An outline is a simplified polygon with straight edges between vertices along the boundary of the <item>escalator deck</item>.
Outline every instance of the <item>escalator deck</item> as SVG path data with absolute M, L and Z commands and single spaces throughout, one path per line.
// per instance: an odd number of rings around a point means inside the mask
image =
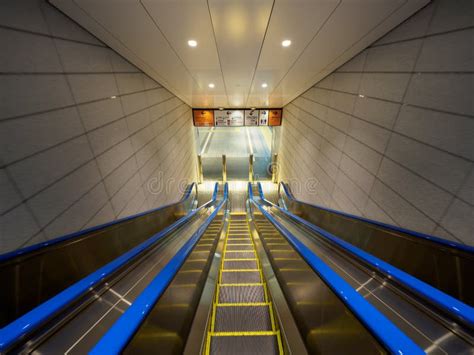
M 263 354 L 283 354 L 282 345 L 280 334 L 276 327 L 274 315 L 259 261 L 246 219 L 245 214 L 232 213 L 225 241 L 224 248 L 214 300 L 210 328 L 207 336 L 206 349 L 206 354 L 240 354 L 244 353 Z

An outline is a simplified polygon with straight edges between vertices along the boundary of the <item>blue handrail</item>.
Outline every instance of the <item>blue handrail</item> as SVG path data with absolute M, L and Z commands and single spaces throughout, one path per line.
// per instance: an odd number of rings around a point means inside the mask
M 260 211 L 290 243 L 311 267 L 326 283 L 341 300 L 373 334 L 388 350 L 395 354 L 426 354 L 423 350 L 401 331 L 388 319 L 366 300 L 344 280 L 307 247 L 293 235 L 254 200 L 253 193 L 249 182 L 249 196 L 251 201 Z
M 305 202 L 297 200 L 292 193 L 286 183 L 280 181 L 280 186 L 282 186 L 285 194 L 292 201 L 306 205 L 339 215 L 364 222 L 379 226 L 386 229 L 407 234 L 411 236 L 423 239 L 446 246 L 468 252 L 474 253 L 474 247 L 451 241 L 434 236 L 415 231 L 392 225 L 381 222 L 358 216 L 348 213 L 332 209 L 318 205 Z
M 10 347 L 30 332 L 38 327 L 57 313 L 69 304 L 90 290 L 99 283 L 128 262 L 173 231 L 187 222 L 193 217 L 202 209 L 213 203 L 215 199 L 208 202 L 204 205 L 176 221 L 144 242 L 140 244 L 114 260 L 62 291 L 58 294 L 4 327 L 0 329 L 0 352 L 4 351 Z M 219 188 L 217 182 L 215 187 Z
M 32 245 L 6 253 L 0 255 L 0 262 L 3 262 L 25 254 L 69 240 L 79 237 L 88 233 L 100 230 L 111 226 L 117 224 L 149 214 L 183 202 L 188 198 L 192 190 L 197 186 L 195 182 L 189 184 L 183 196 L 179 201 L 150 210 L 133 215 L 122 218 L 96 226 L 91 227 L 77 232 L 75 232 L 43 242 Z
M 445 293 L 409 274 L 343 240 L 321 228 L 297 216 L 265 199 L 262 191 L 260 196 L 266 203 L 276 208 L 282 212 L 328 240 L 336 244 L 357 257 L 363 260 L 376 269 L 388 275 L 392 278 L 433 303 L 445 311 L 451 314 L 456 318 L 472 327 L 474 326 L 474 308 Z
M 91 355 L 114 354 L 120 354 L 139 328 L 142 323 L 151 311 L 158 300 L 164 292 L 204 232 L 227 200 L 228 193 L 227 182 L 224 187 L 224 199 L 205 221 L 184 245 L 158 274 L 126 311 L 112 326 L 89 353 Z

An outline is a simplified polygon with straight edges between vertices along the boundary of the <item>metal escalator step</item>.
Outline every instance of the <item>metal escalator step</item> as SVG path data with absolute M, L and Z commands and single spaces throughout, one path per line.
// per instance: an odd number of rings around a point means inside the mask
M 277 339 L 275 335 L 268 335 L 266 336 L 214 336 L 211 338 L 210 351 L 212 354 L 235 355 L 247 354 L 250 355 L 258 355 L 277 354 L 279 353 Z
M 234 245 L 230 244 L 231 245 L 226 245 L 226 250 L 246 250 L 253 251 L 254 248 L 252 244 L 250 243 L 247 244 L 249 245 L 239 245 L 244 243 L 239 243 L 238 245 Z
M 220 286 L 218 303 L 246 303 L 265 302 L 265 296 L 264 289 L 263 285 L 257 285 L 253 286 Z
M 256 256 L 254 251 L 244 251 L 240 252 L 235 252 L 227 253 L 226 256 L 226 260 L 233 259 L 251 258 L 255 258 Z
M 222 272 L 221 277 L 221 282 L 224 283 L 257 283 L 261 282 L 260 275 L 259 271 L 250 271 L 248 272 Z
M 271 331 L 272 329 L 269 307 L 268 305 L 263 305 L 261 306 L 217 306 L 216 308 L 214 332 L 230 332 Z
M 224 270 L 239 269 L 256 269 L 258 268 L 257 261 L 255 260 L 244 260 L 246 261 L 238 260 L 234 261 L 230 260 L 224 260 L 223 267 Z
M 246 244 L 248 245 L 252 243 L 252 240 L 249 238 L 236 238 L 234 239 L 227 239 L 227 245 L 242 244 Z
M 237 233 L 235 234 L 229 234 L 228 236 L 228 240 L 230 240 L 240 238 L 245 238 L 250 240 L 250 236 L 249 234 L 241 233 Z

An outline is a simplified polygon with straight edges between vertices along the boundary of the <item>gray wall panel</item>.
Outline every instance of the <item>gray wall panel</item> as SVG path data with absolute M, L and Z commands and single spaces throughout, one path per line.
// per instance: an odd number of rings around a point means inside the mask
M 0 3 L 0 39 L 2 46 L 0 53 L 0 254 L 65 234 L 140 212 L 176 201 L 183 194 L 177 187 L 195 179 L 195 154 L 191 110 L 187 105 L 82 28 L 44 1 L 40 0 L 7 0 Z M 166 188 L 156 192 L 150 189 L 151 182 L 159 179 Z
M 285 107 L 280 150 L 280 180 L 289 181 L 299 199 L 464 243 L 474 245 L 474 166 L 474 102 L 471 97 L 474 90 L 474 57 L 472 47 L 474 39 L 474 3 L 470 1 L 435 0 L 371 46 L 359 54 Z

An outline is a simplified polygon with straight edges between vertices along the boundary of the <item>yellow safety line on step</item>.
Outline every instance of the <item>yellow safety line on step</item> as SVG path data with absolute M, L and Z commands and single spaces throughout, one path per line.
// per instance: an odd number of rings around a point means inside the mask
M 238 332 L 215 332 L 211 333 L 211 336 L 265 336 L 278 335 L 276 334 L 280 332 L 274 331 L 242 331 Z
M 257 306 L 270 306 L 270 303 L 268 302 L 237 302 L 235 303 L 217 303 L 216 306 L 219 307 L 238 307 Z
M 232 212 L 227 228 L 220 268 L 215 293 L 212 311 L 210 328 L 206 338 L 206 346 L 205 353 L 210 355 L 212 336 L 219 336 L 277 336 L 277 341 L 280 354 L 284 354 L 279 330 L 277 330 L 272 304 L 269 297 L 260 262 L 252 236 L 248 220 L 239 220 L 232 222 L 232 216 L 237 215 Z M 268 307 L 271 324 L 271 331 L 251 331 L 229 332 L 215 332 L 217 307 L 256 307 L 261 306 Z M 262 286 L 264 291 L 264 302 L 239 302 L 219 303 L 220 287 L 243 287 L 246 286 Z M 246 283 L 222 283 L 223 272 L 241 273 L 246 272 L 258 272 L 259 276 L 260 282 Z M 224 269 L 225 261 L 255 261 L 257 268 L 249 269 Z M 253 253 L 253 258 L 232 258 L 233 253 Z M 251 246 L 246 250 L 228 250 L 228 246 L 238 247 L 241 246 Z M 245 243 L 239 242 L 235 243 L 232 241 L 247 241 L 250 243 Z M 236 238 L 229 238 L 233 235 L 239 236 Z M 240 215 L 246 215 L 245 212 Z
M 253 249 L 249 249 L 247 250 L 226 250 L 226 253 L 235 253 L 250 252 L 254 252 Z
M 224 283 L 219 286 L 221 287 L 236 287 L 253 286 L 262 286 L 265 284 L 261 283 Z

